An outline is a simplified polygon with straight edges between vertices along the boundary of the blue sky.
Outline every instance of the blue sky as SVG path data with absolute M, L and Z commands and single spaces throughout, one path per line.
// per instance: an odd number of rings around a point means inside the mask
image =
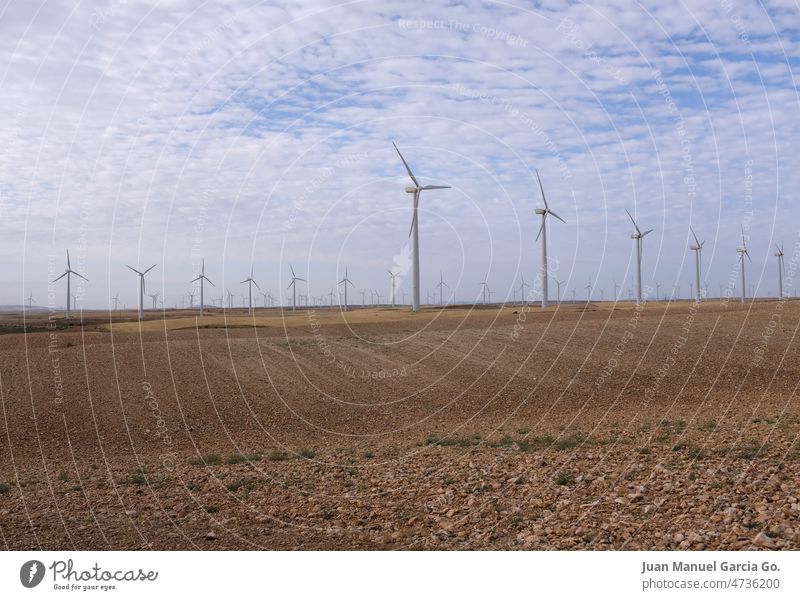
M 784 243 L 790 268 L 792 247 L 800 242 L 796 157 L 800 148 L 798 5 L 794 2 L 543 2 L 521 6 L 487 2 L 256 2 L 199 4 L 179 0 L 155 3 L 8 2 L 0 10 L 0 95 L 4 108 L 0 170 L 2 304 L 19 304 L 30 292 L 41 306 L 48 302 L 48 278 L 61 273 L 66 247 L 90 283 L 80 290 L 82 306 L 104 308 L 115 293 L 132 307 L 137 283 L 124 264 L 157 265 L 147 285 L 178 304 L 203 255 L 216 298 L 225 287 L 240 296 L 252 261 L 257 282 L 276 294 L 288 286 L 288 263 L 309 279 L 313 295 L 327 294 L 346 266 L 357 288 L 389 289 L 387 268 L 405 269 L 411 198 L 402 191 L 408 180 L 390 142 L 395 140 L 423 182 L 450 185 L 453 189 L 422 194 L 420 222 L 423 294 L 437 282 L 440 269 L 461 300 L 479 296 L 479 281 L 487 280 L 498 298 L 509 296 L 521 273 L 532 281 L 540 262 L 533 209 L 541 203 L 533 169 L 540 171 L 551 206 L 568 222 L 550 227 L 550 252 L 565 290 L 584 289 L 589 279 L 610 298 L 613 281 L 632 286 L 632 243 L 625 208 L 654 233 L 645 240 L 643 278 L 667 289 L 679 282 L 685 296 L 693 273 L 689 225 L 705 240 L 704 275 L 714 296 L 736 266 L 740 226 L 745 225 L 753 263 L 748 276 L 763 294 L 776 291 L 774 244 Z M 54 303 L 63 305 L 64 287 L 56 287 Z

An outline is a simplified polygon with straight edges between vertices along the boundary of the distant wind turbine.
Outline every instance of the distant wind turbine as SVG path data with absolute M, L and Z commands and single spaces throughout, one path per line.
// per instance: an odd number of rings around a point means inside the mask
M 520 275 L 521 279 L 520 289 L 522 294 L 522 301 L 523 305 L 527 301 L 527 297 L 525 293 L 525 289 L 530 286 L 525 282 L 524 277 L 521 273 Z
M 64 273 L 50 283 L 54 283 L 65 276 L 67 277 L 67 304 L 65 318 L 69 320 L 70 314 L 71 286 L 71 275 L 73 274 L 88 282 L 88 280 L 82 275 L 77 272 L 72 270 L 71 267 L 69 253 L 67 248 L 67 268 Z
M 28 303 L 28 309 L 31 309 L 32 305 L 32 303 L 34 300 L 32 293 L 30 293 L 28 298 L 26 299 Z
M 652 228 L 642 233 L 629 211 L 625 210 L 633 224 L 636 231 L 631 234 L 631 238 L 635 240 L 637 256 L 636 272 L 637 294 L 637 301 L 642 302 L 641 268 L 642 256 L 642 239 L 648 234 L 654 230 Z
M 564 220 L 551 210 L 548 206 L 539 174 L 537 169 L 536 174 L 545 208 L 539 208 L 535 209 L 535 214 L 541 215 L 541 225 L 536 238 L 537 241 L 541 236 L 542 244 L 542 263 L 541 268 L 542 292 L 541 307 L 545 309 L 548 305 L 548 272 L 547 249 L 547 237 L 546 224 L 547 216 L 551 215 L 566 224 Z
M 146 287 L 145 282 L 145 275 L 152 269 L 156 266 L 156 263 L 143 272 L 139 271 L 128 265 L 125 266 L 136 273 L 139 277 L 139 291 L 138 314 L 138 320 L 143 320 L 143 298 L 145 291 Z
M 296 282 L 299 281 L 306 282 L 306 280 L 298 277 L 296 275 L 291 264 L 289 264 L 292 275 L 291 282 L 287 288 L 287 289 L 292 288 L 293 293 L 293 297 L 292 310 L 296 310 Z
M 752 263 L 746 244 L 743 230 L 743 226 L 741 229 L 742 237 L 742 247 L 736 249 L 738 254 L 739 254 L 741 278 L 741 303 L 745 303 L 746 299 L 746 293 L 747 289 L 745 283 L 745 275 L 744 256 L 747 256 L 748 260 Z
M 247 283 L 249 291 L 249 311 L 248 309 L 249 314 L 253 314 L 252 288 L 254 284 L 259 291 L 261 289 L 253 277 L 253 272 L 254 268 L 251 264 L 251 270 L 250 277 L 242 281 L 241 283 Z
M 215 287 L 213 283 L 204 275 L 204 258 L 201 265 L 201 271 L 200 275 L 190 282 L 193 283 L 199 281 L 200 285 L 200 316 L 203 317 L 204 303 L 204 281 L 206 281 L 214 287 Z M 194 294 L 192 294 L 192 300 Z
M 345 272 L 345 276 L 342 280 L 338 282 L 338 285 L 344 285 L 344 311 L 348 311 L 347 288 L 348 285 L 355 287 L 349 279 L 348 276 L 348 268 L 346 264 Z
M 440 292 L 440 305 L 444 307 L 443 298 L 443 288 L 445 287 L 449 288 L 448 284 L 445 283 L 443 279 L 443 274 L 441 270 L 440 272 L 440 282 L 434 287 L 438 287 Z
M 783 299 L 783 284 L 784 262 L 784 258 L 783 245 L 781 244 L 780 246 L 776 245 L 777 252 L 773 255 L 778 258 L 778 279 L 779 299 Z
M 110 299 L 114 301 L 114 311 L 116 312 L 118 309 L 118 302 L 119 300 L 118 295 L 119 297 L 118 291 L 115 296 Z
M 451 186 L 441 186 L 433 185 L 421 186 L 394 142 L 393 143 L 394 147 L 400 157 L 409 176 L 413 182 L 415 186 L 407 186 L 404 190 L 408 193 L 413 194 L 413 211 L 412 222 L 409 235 L 412 239 L 413 254 L 412 271 L 412 310 L 416 312 L 420 310 L 419 236 L 418 229 L 418 209 L 420 193 L 424 190 L 449 189 Z
M 395 287 L 397 274 L 393 273 L 391 270 L 387 270 L 390 276 L 391 280 L 391 306 L 394 307 L 395 305 L 396 289 Z
M 695 252 L 695 261 L 696 265 L 695 274 L 695 287 L 697 291 L 696 298 L 697 303 L 701 300 L 700 274 L 701 270 L 701 256 L 702 250 L 705 240 L 701 243 L 690 225 L 690 230 L 696 243 L 689 248 Z

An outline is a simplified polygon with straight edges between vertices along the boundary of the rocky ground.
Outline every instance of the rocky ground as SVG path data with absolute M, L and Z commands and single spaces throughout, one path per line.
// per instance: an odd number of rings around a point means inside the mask
M 5 549 L 702 549 L 800 549 L 800 412 L 795 394 L 800 372 L 795 330 L 800 322 L 800 303 L 761 302 L 747 308 L 710 301 L 697 310 L 691 305 L 569 307 L 545 312 L 521 307 L 472 311 L 427 311 L 417 318 L 393 318 L 393 311 L 374 311 L 350 322 L 323 311 L 253 328 L 208 328 L 118 333 L 101 331 L 102 318 L 60 330 L 0 336 L 0 539 Z

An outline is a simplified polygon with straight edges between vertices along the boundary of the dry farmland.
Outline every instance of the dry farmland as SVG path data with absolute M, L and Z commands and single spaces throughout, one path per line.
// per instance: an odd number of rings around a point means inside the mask
M 50 330 L 47 313 L 0 316 L 0 542 L 4 549 L 684 549 L 800 548 L 800 412 L 796 393 L 800 377 L 800 302 L 759 302 L 744 306 L 710 300 L 697 309 L 691 304 L 595 304 L 540 308 L 426 309 L 416 316 L 406 310 L 362 309 L 343 314 L 327 309 L 293 313 L 261 308 L 253 318 L 237 310 L 199 318 L 188 311 L 150 315 L 141 326 L 130 313 L 91 313 Z

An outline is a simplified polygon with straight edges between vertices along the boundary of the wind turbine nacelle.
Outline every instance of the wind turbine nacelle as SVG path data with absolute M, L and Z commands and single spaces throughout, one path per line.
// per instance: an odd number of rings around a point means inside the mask
M 545 209 L 537 208 L 535 210 L 535 214 L 540 215 L 542 215 L 546 213 L 547 212 Z
M 700 250 L 701 250 L 701 247 L 696 245 L 692 245 L 691 247 L 690 245 L 690 249 L 695 251 Z
M 633 239 L 635 240 L 639 238 L 640 237 L 639 234 L 635 233 L 631 233 L 633 234 L 630 234 L 631 239 Z
M 405 188 L 405 192 L 411 194 L 415 193 L 418 191 L 418 187 L 408 186 Z

